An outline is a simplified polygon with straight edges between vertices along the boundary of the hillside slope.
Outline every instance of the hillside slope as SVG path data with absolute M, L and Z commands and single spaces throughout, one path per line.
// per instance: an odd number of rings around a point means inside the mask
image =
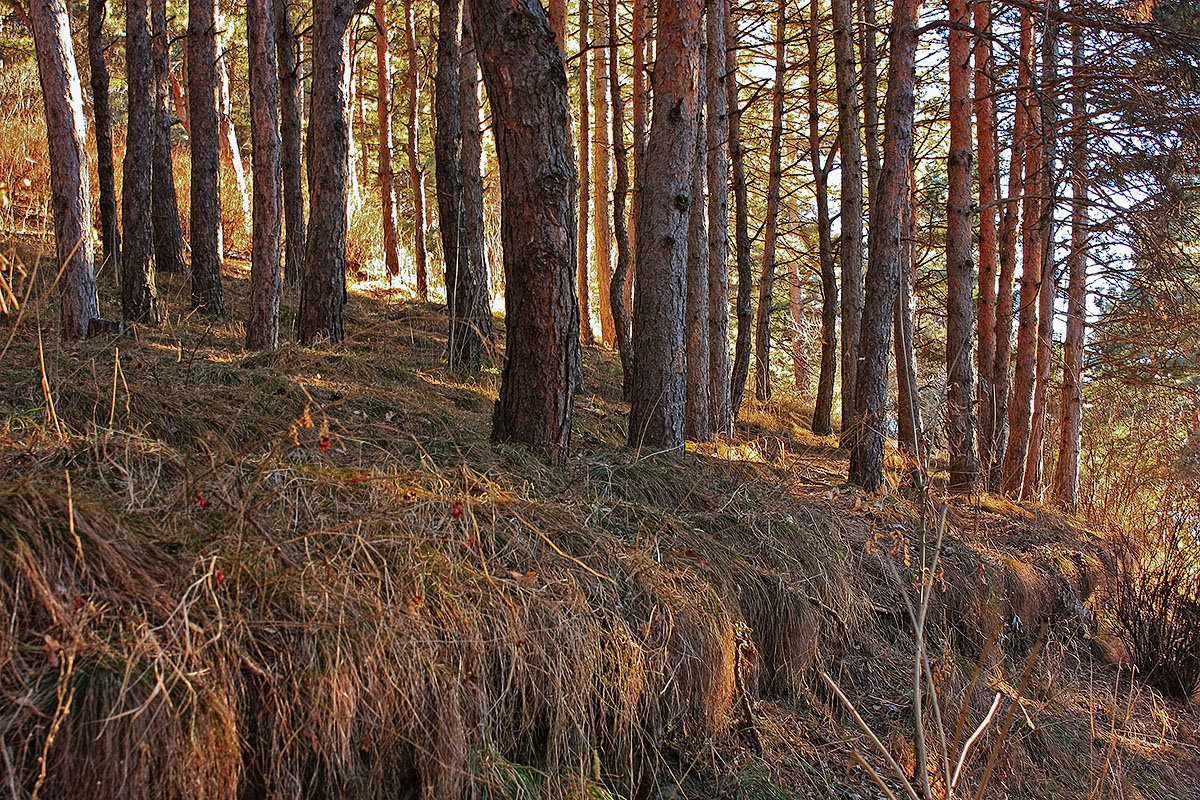
M 363 285 L 348 305 L 348 340 L 341 346 L 246 355 L 239 324 L 188 317 L 186 284 L 170 276 L 162 289 L 173 318 L 162 328 L 66 348 L 52 331 L 53 307 L 27 303 L 0 358 L 0 714 L 4 781 L 18 797 L 169 798 L 621 797 L 878 798 L 863 761 L 900 791 L 887 766 L 819 676 L 828 671 L 906 771 L 914 769 L 911 668 L 916 643 L 904 604 L 934 556 L 938 507 L 897 495 L 875 500 L 840 486 L 845 468 L 833 441 L 810 437 L 789 404 L 747 409 L 735 440 L 697 446 L 680 459 L 625 450 L 618 362 L 610 352 L 587 352 L 587 389 L 577 401 L 574 452 L 564 467 L 486 440 L 497 371 L 467 381 L 441 367 L 446 322 L 438 307 L 396 302 L 385 288 Z M 1000 693 L 1000 705 L 964 768 L 963 797 L 985 780 L 989 798 L 1200 797 L 1200 742 L 1195 715 L 1129 680 L 1096 637 L 1095 592 L 1104 575 L 1104 543 L 1057 516 L 986 499 L 951 505 L 925 636 L 947 731 L 973 731 Z M 244 305 L 245 275 L 230 273 L 231 308 Z

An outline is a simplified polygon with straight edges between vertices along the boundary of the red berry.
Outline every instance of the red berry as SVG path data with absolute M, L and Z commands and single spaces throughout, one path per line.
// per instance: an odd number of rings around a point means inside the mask
M 215 578 L 219 582 L 223 582 L 225 579 L 225 575 L 222 569 L 217 569 L 214 573 Z
M 83 602 L 81 598 L 75 598 L 74 603 L 76 608 L 77 607 L 78 608 L 83 606 Z
M 324 434 L 318 439 L 318 444 L 321 450 L 326 451 L 330 449 L 331 443 L 331 439 L 328 434 Z
M 195 498 L 197 504 L 202 508 L 206 508 L 209 502 L 201 493 L 197 492 Z

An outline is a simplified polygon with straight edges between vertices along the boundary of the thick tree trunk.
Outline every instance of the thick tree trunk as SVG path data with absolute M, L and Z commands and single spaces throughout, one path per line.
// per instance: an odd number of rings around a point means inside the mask
M 191 302 L 193 307 L 210 316 L 221 315 L 224 311 L 221 271 L 222 262 L 219 163 L 219 120 L 217 109 L 216 39 L 214 17 L 215 11 L 214 0 L 189 0 L 188 51 L 189 116 L 192 124 L 192 136 L 190 142 L 191 172 L 190 192 L 191 282 Z
M 314 8 L 312 46 L 313 67 L 309 165 L 311 208 L 304 273 L 301 285 L 297 330 L 300 344 L 309 344 L 319 339 L 340 342 L 344 337 L 343 311 L 346 300 L 345 262 L 349 157 L 349 138 L 346 96 L 349 79 L 349 61 L 347 49 L 347 30 L 355 5 L 349 0 L 317 0 Z
M 913 171 L 910 166 L 908 190 L 903 208 L 903 230 L 907 232 L 902 247 L 899 287 L 896 299 L 893 326 L 894 351 L 897 368 L 898 436 L 900 450 L 908 463 L 907 481 L 918 489 L 926 485 L 925 465 L 926 461 L 923 450 L 920 405 L 914 350 L 911 292 L 915 268 L 916 220 L 914 210 L 916 203 Z
M 864 306 L 862 265 L 863 249 L 862 236 L 863 230 L 862 156 L 855 56 L 852 0 L 832 0 L 835 64 L 841 161 L 840 222 L 841 289 L 842 421 L 842 444 L 846 447 L 849 426 L 854 417 L 858 359 L 858 333 Z M 889 304 L 885 316 L 891 313 Z
M 1034 398 L 1030 423 L 1030 438 L 1021 495 L 1028 499 L 1040 499 L 1044 465 L 1044 444 L 1048 419 L 1048 389 L 1051 376 L 1053 345 L 1053 324 L 1057 291 L 1057 267 L 1055 261 L 1055 212 L 1058 187 L 1055 171 L 1057 115 L 1057 67 L 1059 58 L 1057 8 L 1056 0 L 1048 0 L 1048 13 L 1042 43 L 1042 92 L 1043 96 L 1042 139 L 1043 166 L 1041 179 L 1042 193 L 1045 197 L 1040 206 L 1039 234 L 1042 263 L 1039 299 Z
M 971 110 L 970 13 L 967 0 L 950 0 L 949 63 L 949 112 L 950 134 L 948 170 L 946 266 L 947 272 L 947 327 L 946 340 L 947 426 L 949 458 L 948 488 L 953 492 L 969 492 L 975 488 L 979 470 L 975 451 L 974 384 L 972 357 L 974 266 L 972 254 L 971 147 Z
M 608 62 L 608 76 L 612 101 L 612 137 L 616 167 L 613 197 L 613 214 L 617 249 L 616 266 L 609 289 L 616 334 L 617 347 L 622 365 L 622 395 L 627 401 L 630 397 L 632 377 L 632 350 L 630 312 L 624 289 L 630 274 L 631 251 L 626 219 L 626 200 L 629 190 L 628 155 L 624 135 L 624 104 L 620 88 L 620 73 L 617 55 L 617 0 L 608 0 L 608 16 L 610 51 Z
M 594 256 L 597 287 L 597 302 L 600 320 L 601 340 L 607 346 L 616 346 L 616 336 L 609 291 L 612 280 L 612 217 L 610 212 L 611 184 L 610 178 L 611 160 L 608 82 L 609 40 L 607 30 L 607 11 L 606 0 L 599 0 L 592 4 L 594 45 L 592 67 L 592 109 L 594 117 L 591 164 Z
M 517 0 L 512 6 L 483 0 L 470 0 L 475 38 L 492 113 L 503 199 L 501 221 L 506 280 L 507 357 L 493 420 L 492 440 L 519 442 L 564 459 L 568 453 L 576 371 L 581 369 L 578 346 L 579 316 L 574 288 L 575 226 L 573 194 L 576 178 L 568 137 L 568 95 L 565 69 L 545 12 L 537 0 Z
M 1007 193 L 1008 201 L 1003 205 L 998 238 L 999 271 L 995 330 L 995 353 L 992 370 L 996 408 L 995 413 L 996 428 L 988 487 L 992 492 L 1002 490 L 1011 435 L 1010 367 L 1012 355 L 1013 297 L 1020 204 L 1018 198 L 1023 191 L 1023 174 L 1030 131 L 1032 30 L 1032 16 L 1023 12 L 1020 30 L 1016 101 L 1010 158 Z
M 123 253 L 121 289 L 123 319 L 134 322 L 158 323 L 159 319 L 151 207 L 152 162 L 156 127 L 154 100 L 154 74 L 150 45 L 150 12 L 148 0 L 128 0 L 126 7 L 126 61 L 128 96 L 127 133 L 123 172 L 122 213 L 124 249 Z
M 88 0 L 88 49 L 97 149 L 97 164 L 102 255 L 103 263 L 119 269 L 120 253 L 120 228 L 117 212 L 112 132 L 112 117 L 109 94 L 109 74 L 104 56 L 103 26 L 106 14 L 106 0 Z
M 414 256 L 418 298 L 423 302 L 428 302 L 428 262 L 426 238 L 426 203 L 424 179 L 420 163 L 418 128 L 419 93 L 415 19 L 412 0 L 404 0 L 406 57 L 405 89 L 407 98 L 406 145 L 410 189 L 413 201 L 414 239 Z
M 642 215 L 638 221 L 636 282 L 634 300 L 634 374 L 629 431 L 630 445 L 637 447 L 644 445 L 669 451 L 682 450 L 684 442 L 684 320 L 689 208 L 693 202 L 704 202 L 693 194 L 691 175 L 695 157 L 698 98 L 697 76 L 702 5 L 700 0 L 663 0 L 659 8 L 659 43 L 654 72 L 652 125 L 646 153 Z
M 786 85 L 786 2 L 778 0 L 775 30 L 775 80 L 772 99 L 772 118 L 769 149 L 767 199 L 763 246 L 763 258 L 759 284 L 759 294 L 756 321 L 755 355 L 756 371 L 755 390 L 756 398 L 761 402 L 768 400 L 772 394 L 770 362 L 770 329 L 776 266 L 775 257 L 777 240 L 781 177 L 783 107 Z
M 709 262 L 708 279 L 710 382 L 709 394 L 711 401 L 712 429 L 719 437 L 732 434 L 732 416 L 730 392 L 728 234 L 729 222 L 729 136 L 727 60 L 727 31 L 730 0 L 708 0 L 706 7 L 707 51 L 705 68 L 707 85 L 705 117 L 707 145 L 706 167 L 708 190 L 708 242 Z
M 833 255 L 828 194 L 828 169 L 821 162 L 821 123 L 819 101 L 819 0 L 810 0 L 808 38 L 808 132 L 810 160 L 817 206 L 818 241 L 818 256 L 822 285 L 822 340 L 820 369 L 811 430 L 818 435 L 832 434 L 831 416 L 838 358 L 837 339 L 838 287 Z
M 589 0 L 580 0 L 578 21 L 580 51 L 578 55 L 579 130 L 578 141 L 578 175 L 577 282 L 578 302 L 581 320 L 580 327 L 582 344 L 590 346 L 595 343 L 591 314 L 589 279 L 589 232 L 591 197 L 590 152 L 590 96 L 589 69 L 591 57 L 590 24 L 590 9 Z
M 289 9 L 290 0 L 274 0 L 276 47 L 279 77 L 280 129 L 285 241 L 284 272 L 286 281 L 291 285 L 298 285 L 302 274 L 305 251 L 305 229 L 302 160 L 303 153 L 301 116 L 302 90 L 298 58 L 298 46 Z
M 279 129 L 279 87 L 275 48 L 273 0 L 247 0 L 247 29 L 250 93 L 253 185 L 253 213 L 250 302 L 246 325 L 246 348 L 252 350 L 270 350 L 278 346 L 280 297 L 282 284 L 281 265 L 282 194 L 281 179 L 281 143 Z
M 94 248 L 91 225 L 91 201 L 86 150 L 86 122 L 83 111 L 81 85 L 74 56 L 69 9 L 63 0 L 32 0 L 30 13 L 46 120 L 57 263 L 62 270 L 60 319 L 63 338 L 70 341 L 86 339 L 91 320 L 99 316 L 96 282 L 93 270 Z
M 915 63 L 918 36 L 916 26 L 919 0 L 898 0 L 894 7 L 891 27 L 883 150 L 877 197 L 873 202 L 870 253 L 858 350 L 859 363 L 855 378 L 855 414 L 849 427 L 851 434 L 850 481 L 869 491 L 879 490 L 883 483 L 884 447 L 887 407 L 888 364 L 893 313 L 903 258 L 903 212 L 912 156 L 913 138 Z
M 381 218 L 385 261 L 388 274 L 393 277 L 399 274 L 399 249 L 396 225 L 395 190 L 395 175 L 393 167 L 393 140 L 391 126 L 391 100 L 390 51 L 385 0 L 375 0 L 374 8 L 376 33 L 375 37 L 376 63 L 376 106 L 378 130 L 378 153 Z
M 1075 25 L 1072 31 L 1072 68 L 1074 73 L 1074 86 L 1072 94 L 1072 115 L 1074 122 L 1071 159 L 1072 187 L 1071 248 L 1069 258 L 1069 276 L 1067 318 L 1064 345 L 1064 358 L 1059 447 L 1052 490 L 1053 499 L 1059 507 L 1070 513 L 1076 511 L 1083 414 L 1083 362 L 1086 321 L 1086 299 L 1088 228 L 1087 208 L 1088 197 L 1086 121 L 1089 115 L 1081 73 L 1084 55 L 1081 28 Z
M 151 42 L 154 67 L 154 95 L 156 124 L 152 170 L 152 218 L 156 266 L 161 273 L 184 274 L 187 270 L 185 248 L 179 215 L 171 151 L 171 131 L 173 120 L 171 105 L 169 42 L 166 13 L 166 0 L 151 0 L 152 38 Z
M 437 54 L 434 98 L 435 132 L 434 146 L 438 212 L 448 302 L 452 305 L 456 302 L 453 291 L 461 265 L 460 230 L 463 222 L 462 195 L 463 189 L 461 155 L 462 140 L 461 119 L 461 52 L 460 43 L 461 11 L 460 0 L 439 0 Z
M 742 111 L 739 94 L 736 29 L 730 17 L 727 21 L 727 82 L 729 117 L 729 146 L 732 169 L 734 201 L 734 254 L 737 277 L 735 308 L 737 324 L 731 380 L 731 426 L 736 423 L 750 369 L 754 316 L 752 295 L 753 283 L 749 229 L 749 211 L 744 149 L 741 140 L 741 123 Z
M 978 441 L 980 474 L 986 486 L 996 450 L 997 406 L 994 366 L 996 356 L 997 278 L 997 235 L 995 202 L 998 198 L 998 174 L 995 102 L 992 97 L 991 7 L 990 0 L 980 0 L 973 6 L 974 26 L 978 32 L 974 46 L 974 111 L 977 129 L 979 204 L 979 278 L 977 324 L 977 363 Z
M 709 262 L 707 208 L 705 201 L 707 140 L 703 109 L 706 102 L 707 90 L 706 66 L 707 62 L 707 45 L 702 32 L 699 45 L 701 62 L 698 72 L 696 131 L 696 145 L 691 173 L 691 203 L 689 210 L 687 255 L 686 322 L 685 334 L 686 346 L 685 427 L 687 439 L 706 442 L 712 435 L 711 405 L 708 392 L 710 379 L 709 300 Z

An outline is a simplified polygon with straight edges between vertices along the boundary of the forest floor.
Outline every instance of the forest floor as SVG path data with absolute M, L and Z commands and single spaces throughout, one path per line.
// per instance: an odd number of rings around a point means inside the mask
M 576 401 L 572 456 L 562 467 L 487 439 L 499 377 L 495 358 L 478 378 L 446 370 L 443 308 L 403 301 L 382 283 L 353 285 L 342 345 L 246 354 L 241 323 L 190 316 L 183 276 L 160 276 L 168 322 L 127 335 L 67 346 L 58 339 L 56 303 L 38 303 L 46 284 L 10 252 L 0 266 L 24 303 L 0 331 L 0 755 L 14 796 L 121 798 L 337 798 L 456 797 L 881 798 L 865 764 L 904 797 L 893 771 L 819 676 L 829 672 L 904 771 L 914 770 L 912 666 L 917 644 L 905 605 L 933 561 L 940 503 L 895 492 L 875 499 L 843 485 L 846 464 L 834 440 L 807 434 L 803 409 L 791 400 L 747 407 L 734 439 L 694 446 L 675 458 L 627 450 L 617 357 L 601 348 L 586 351 L 586 389 Z M 1129 678 L 1101 610 L 1107 551 L 1102 539 L 1054 513 L 985 496 L 951 501 L 924 635 L 950 753 L 944 759 L 929 715 L 932 795 L 944 796 L 944 768 L 1000 694 L 998 711 L 967 758 L 958 796 L 1042 798 L 1200 798 L 1200 716 Z M 246 301 L 246 264 L 232 262 L 227 271 L 227 302 L 237 319 Z

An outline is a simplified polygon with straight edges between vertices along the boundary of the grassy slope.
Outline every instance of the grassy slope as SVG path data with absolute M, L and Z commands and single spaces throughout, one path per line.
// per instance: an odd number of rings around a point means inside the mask
M 551 467 L 519 449 L 486 443 L 497 371 L 466 381 L 441 368 L 445 322 L 438 309 L 395 302 L 383 288 L 363 285 L 348 305 L 350 339 L 339 347 L 245 355 L 239 325 L 184 316 L 186 285 L 173 276 L 163 284 L 172 319 L 135 337 L 63 347 L 53 330 L 54 306 L 29 303 L 0 361 L 0 730 L 4 783 L 48 797 L 429 797 L 571 795 L 777 797 L 874 797 L 879 793 L 850 758 L 855 748 L 884 775 L 886 768 L 817 678 L 819 667 L 831 671 L 908 770 L 913 766 L 908 662 L 915 647 L 900 593 L 880 557 L 920 564 L 932 539 L 919 506 L 898 496 L 874 501 L 837 487 L 845 468 L 831 442 L 806 435 L 793 408 L 749 409 L 736 441 L 700 446 L 678 461 L 625 451 L 618 363 L 610 353 L 588 352 L 587 392 L 577 401 L 574 455 L 565 467 Z M 987 792 L 994 797 L 1200 797 L 1196 720 L 1094 657 L 1083 606 L 1102 572 L 1100 543 L 1056 517 L 987 500 L 950 509 L 951 533 L 936 582 L 928 638 L 950 728 L 966 696 L 972 728 L 998 691 L 1015 697 L 1025 655 L 1042 621 L 1053 623 Z M 997 721 L 979 743 L 965 785 L 975 787 L 1001 724 Z M 229 280 L 233 309 L 245 303 L 245 275 Z M 993 629 L 1003 643 L 975 668 Z

